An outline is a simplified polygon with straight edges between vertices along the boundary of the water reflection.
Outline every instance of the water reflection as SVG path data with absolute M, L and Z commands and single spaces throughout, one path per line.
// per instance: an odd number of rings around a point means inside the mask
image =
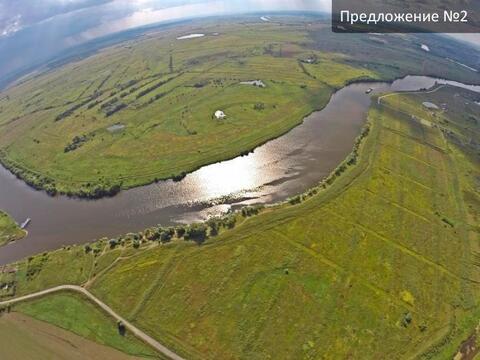
M 215 164 L 211 166 L 205 167 L 196 172 L 191 185 L 197 194 L 197 198 L 204 199 L 211 199 L 230 195 L 260 186 L 261 180 L 261 169 L 258 168 L 262 161 L 256 156 L 244 156 L 226 162 Z

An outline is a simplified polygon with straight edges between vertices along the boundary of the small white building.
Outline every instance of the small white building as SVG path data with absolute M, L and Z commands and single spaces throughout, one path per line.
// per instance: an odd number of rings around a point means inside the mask
M 214 116 L 218 119 L 224 119 L 226 116 L 224 112 L 220 110 L 217 110 L 214 115 L 216 115 Z

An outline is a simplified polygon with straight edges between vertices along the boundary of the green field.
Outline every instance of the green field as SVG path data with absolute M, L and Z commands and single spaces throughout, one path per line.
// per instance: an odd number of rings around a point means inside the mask
M 147 346 L 128 333 L 124 336 L 120 335 L 117 329 L 116 323 L 94 305 L 77 295 L 65 293 L 46 297 L 16 306 L 15 310 L 40 320 L 50 323 L 88 339 L 93 340 L 103 345 L 109 346 L 130 355 L 153 358 L 157 354 Z
M 132 237 L 128 236 L 112 249 L 105 240 L 88 248 L 74 247 L 39 256 L 20 263 L 16 278 L 18 295 L 64 283 L 85 284 L 94 294 L 147 333 L 187 358 L 257 359 L 342 358 L 365 359 L 394 358 L 452 358 L 462 342 L 473 333 L 480 319 L 480 272 L 478 266 L 480 231 L 479 159 L 480 121 L 476 94 L 450 87 L 438 87 L 434 92 L 405 94 L 383 97 L 380 104 L 373 103 L 368 118 L 368 133 L 352 156 L 327 180 L 297 200 L 262 211 L 259 215 L 245 218 L 239 215 L 234 229 L 224 230 L 201 245 L 181 240 L 163 244 L 145 239 L 138 248 L 132 248 Z M 32 315 L 39 314 L 62 326 L 70 321 L 67 317 L 56 318 L 54 312 L 31 303 Z M 444 108 L 430 110 L 422 105 L 426 100 Z
M 0 343 L 2 360 L 17 360 L 21 359 L 38 360 L 48 359 L 49 360 L 61 360 L 65 359 L 74 360 L 96 359 L 101 360 L 129 360 L 138 359 L 138 357 L 129 356 L 121 352 L 109 347 L 100 345 L 96 343 L 42 321 L 37 320 L 19 313 L 11 313 L 0 316 Z
M 138 38 L 103 50 L 92 56 L 55 67 L 26 77 L 0 94 L 0 162 L 33 187 L 47 190 L 51 194 L 62 193 L 87 197 L 98 197 L 114 194 L 120 190 L 167 178 L 178 178 L 204 165 L 234 157 L 286 132 L 300 123 L 306 115 L 325 106 L 332 92 L 350 82 L 362 79 L 392 79 L 410 74 L 426 74 L 468 82 L 480 83 L 480 75 L 447 61 L 444 57 L 422 51 L 418 41 L 414 36 L 344 36 L 332 34 L 328 24 L 314 17 L 285 17 L 269 23 L 250 18 L 233 18 L 227 21 L 200 21 L 170 29 L 153 30 Z M 195 32 L 205 33 L 206 37 L 177 41 L 179 36 Z M 264 81 L 266 88 L 243 85 L 239 82 L 256 79 Z M 216 120 L 213 115 L 216 110 L 223 110 L 227 116 L 225 120 Z M 458 51 L 468 52 L 468 48 L 457 44 Z
M 0 246 L 7 244 L 12 241 L 19 240 L 26 236 L 26 232 L 20 228 L 16 222 L 6 213 L 0 210 Z

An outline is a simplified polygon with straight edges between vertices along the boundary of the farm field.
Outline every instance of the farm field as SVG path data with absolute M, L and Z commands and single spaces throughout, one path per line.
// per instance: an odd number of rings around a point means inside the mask
M 64 330 L 49 324 L 18 313 L 12 313 L 0 317 L 0 344 L 2 351 L 2 359 L 7 360 L 30 359 L 45 359 L 58 360 L 67 358 L 74 360 L 94 359 L 103 360 L 131 360 L 140 358 L 126 355 L 121 352 L 105 346 L 100 345 Z
M 455 66 L 442 55 L 424 52 L 415 36 L 344 36 L 332 34 L 324 21 L 314 17 L 287 17 L 267 23 L 247 17 L 218 22 L 200 21 L 166 30 L 152 30 L 140 37 L 100 51 L 92 56 L 52 67 L 45 71 L 27 76 L 0 93 L 0 162 L 33 187 L 45 190 L 53 195 L 58 193 L 95 198 L 115 194 L 121 190 L 169 178 L 178 179 L 201 166 L 238 156 L 273 138 L 280 136 L 302 122 L 305 116 L 324 107 L 334 91 L 353 81 L 364 80 L 389 80 L 410 74 L 429 75 L 472 83 L 480 83 L 480 75 L 460 66 Z M 266 87 L 240 84 L 251 80 L 262 80 Z M 189 33 L 203 33 L 203 37 L 178 40 Z M 215 119 L 214 114 L 219 109 L 226 114 L 226 119 Z M 469 50 L 457 45 L 459 52 Z
M 477 94 L 447 86 L 438 86 L 435 91 L 389 95 L 372 103 L 362 141 L 333 175 L 316 188 L 290 202 L 265 209 L 255 216 L 236 215 L 236 226 L 224 229 L 201 244 L 163 237 L 156 241 L 150 230 L 111 242 L 106 239 L 91 245 L 71 247 L 19 261 L 15 279 L 17 296 L 66 283 L 83 284 L 95 295 L 144 331 L 188 359 L 216 358 L 233 359 L 297 358 L 452 358 L 465 340 L 474 334 L 480 319 L 480 274 L 478 266 L 480 224 L 480 197 L 478 192 L 480 127 Z M 67 317 L 58 318 L 42 304 L 28 303 L 29 313 L 60 325 L 69 323 Z M 427 109 L 425 102 L 436 104 L 438 109 Z M 42 303 L 59 301 L 52 296 Z
M 25 236 L 26 232 L 20 228 L 16 222 L 6 213 L 0 210 L 0 246 L 7 244 L 12 241 L 20 240 Z
M 147 346 L 128 333 L 124 336 L 120 335 L 115 322 L 112 320 L 94 305 L 75 294 L 63 293 L 61 294 L 42 298 L 26 303 L 19 304 L 16 309 L 22 313 L 42 321 L 47 322 L 60 327 L 84 338 L 95 341 L 101 344 L 115 349 L 119 351 L 133 356 L 145 358 L 155 358 L 157 354 Z

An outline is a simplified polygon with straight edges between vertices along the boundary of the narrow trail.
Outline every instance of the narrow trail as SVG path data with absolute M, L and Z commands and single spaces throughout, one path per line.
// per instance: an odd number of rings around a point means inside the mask
M 117 321 L 122 322 L 126 328 L 135 336 L 149 345 L 164 355 L 173 360 L 184 360 L 183 358 L 172 351 L 142 331 L 132 324 L 116 313 L 107 305 L 97 298 L 87 290 L 82 287 L 74 285 L 62 285 L 59 286 L 9 300 L 0 302 L 0 306 L 5 306 L 20 302 L 29 300 L 62 291 L 73 291 L 81 294 L 87 297 Z

